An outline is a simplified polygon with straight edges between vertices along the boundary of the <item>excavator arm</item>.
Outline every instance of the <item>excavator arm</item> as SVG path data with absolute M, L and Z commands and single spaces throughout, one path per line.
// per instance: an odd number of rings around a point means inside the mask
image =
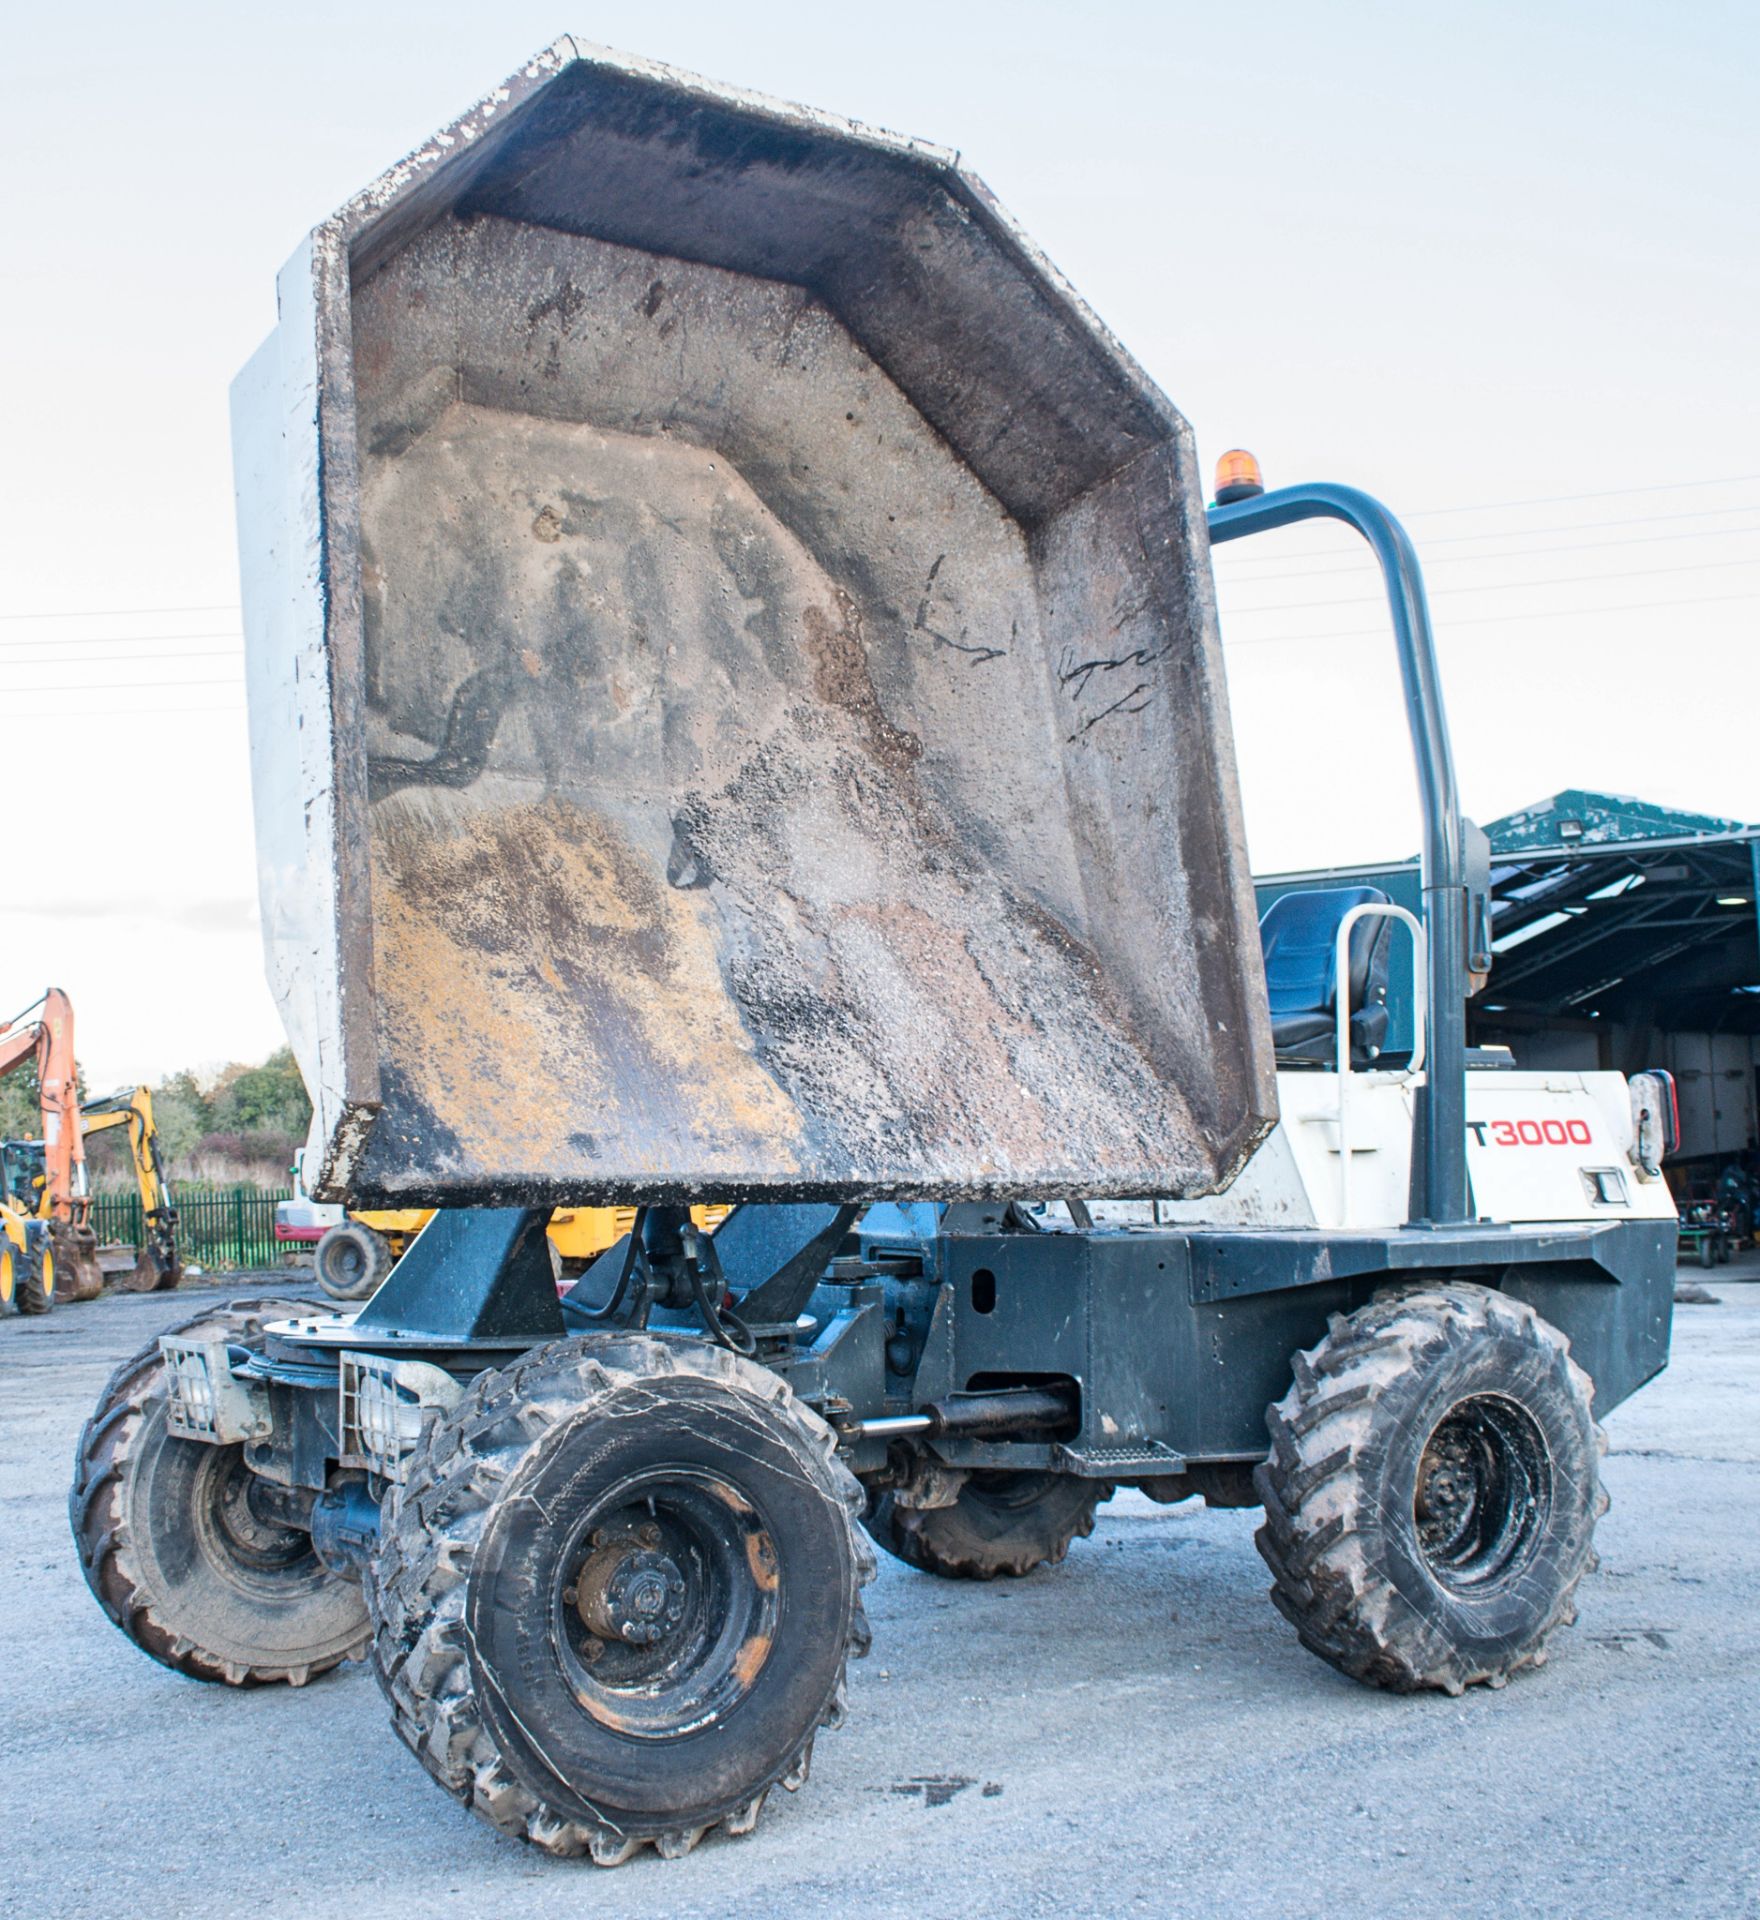
M 45 1216 L 83 1227 L 89 1205 L 75 1066 L 73 1008 L 66 994 L 58 988 L 49 988 L 38 1002 L 0 1026 L 0 1078 L 34 1059 L 37 1072 L 46 1179 L 41 1210 Z
M 94 1297 L 103 1287 L 88 1217 L 90 1203 L 79 1109 L 72 1004 L 63 990 L 52 987 L 20 1014 L 0 1024 L 0 1077 L 35 1059 L 46 1169 L 38 1215 L 47 1221 L 66 1292 L 74 1299 Z
M 124 1127 L 144 1219 L 145 1239 L 136 1265 L 120 1282 L 126 1290 L 142 1292 L 175 1288 L 183 1276 L 177 1236 L 177 1216 L 159 1152 L 150 1089 L 142 1087 L 87 1103 L 82 1110 L 83 1131 L 88 1136 Z

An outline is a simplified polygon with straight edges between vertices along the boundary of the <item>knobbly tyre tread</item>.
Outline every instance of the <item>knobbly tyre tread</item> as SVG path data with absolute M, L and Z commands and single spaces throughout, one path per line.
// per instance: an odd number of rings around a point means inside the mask
M 344 1305 L 357 1304 L 371 1298 L 385 1281 L 396 1262 L 390 1243 L 382 1233 L 351 1217 L 328 1228 L 313 1251 L 313 1271 L 318 1286 L 330 1300 Z M 345 1243 L 355 1246 L 362 1254 L 362 1270 L 351 1284 L 331 1272 L 336 1247 Z
M 69 1498 L 69 1518 L 86 1582 L 109 1619 L 157 1662 L 191 1677 L 236 1686 L 282 1683 L 296 1686 L 366 1652 L 371 1633 L 365 1622 L 356 1642 L 307 1662 L 247 1663 L 215 1656 L 156 1619 L 130 1534 L 123 1495 L 132 1448 L 139 1440 L 163 1366 L 157 1336 L 112 1373 L 82 1431 L 76 1448 L 75 1475 Z M 209 1308 L 163 1331 L 176 1335 L 200 1326 L 223 1322 L 241 1341 L 259 1333 L 266 1322 L 311 1314 L 310 1301 L 253 1298 Z
M 1599 1564 L 1592 1548 L 1553 1595 L 1550 1607 L 1520 1650 L 1494 1667 L 1467 1661 L 1426 1623 L 1363 1552 L 1360 1504 L 1348 1481 L 1368 1442 L 1378 1399 L 1443 1344 L 1456 1349 L 1489 1331 L 1512 1335 L 1549 1352 L 1586 1410 L 1592 1404 L 1593 1384 L 1571 1357 L 1565 1336 L 1524 1303 L 1477 1285 L 1455 1282 L 1384 1291 L 1354 1315 L 1331 1315 L 1326 1338 L 1293 1360 L 1294 1382 L 1284 1398 L 1266 1410 L 1272 1451 L 1254 1475 L 1266 1516 L 1255 1541 L 1273 1576 L 1271 1599 L 1308 1649 L 1354 1679 L 1396 1692 L 1439 1690 L 1456 1696 L 1471 1684 L 1503 1685 L 1514 1671 L 1545 1664 L 1548 1635 L 1576 1620 L 1575 1593 L 1582 1576 Z M 1597 1472 L 1592 1512 L 1598 1519 L 1609 1503 Z M 1606 1436 L 1591 1420 L 1596 1462 L 1607 1452 Z
M 1022 1524 L 1012 1535 L 987 1538 L 967 1522 L 959 1507 L 922 1509 L 899 1507 L 889 1493 L 880 1494 L 864 1524 L 872 1537 L 891 1554 L 913 1568 L 945 1578 L 987 1581 L 1000 1576 L 1015 1578 L 1063 1561 L 1073 1540 L 1092 1535 L 1098 1506 L 1113 1492 L 1111 1486 L 1066 1476 L 1054 1476 L 1046 1499 L 1017 1511 Z
M 45 1286 L 42 1268 L 43 1254 L 39 1253 L 25 1256 L 15 1267 L 14 1304 L 19 1315 L 34 1316 L 46 1314 L 53 1310 L 59 1297 L 58 1285 Z M 51 1265 L 50 1272 L 52 1281 L 57 1278 L 56 1269 Z
M 385 1502 L 380 1547 L 365 1584 L 374 1628 L 374 1666 L 398 1735 L 438 1785 L 501 1831 L 558 1858 L 588 1857 L 599 1866 L 618 1866 L 649 1844 L 667 1860 L 689 1853 L 716 1823 L 734 1836 L 751 1831 L 773 1786 L 796 1792 L 807 1780 L 816 1727 L 788 1762 L 740 1808 L 716 1822 L 639 1834 L 559 1816 L 504 1763 L 474 1701 L 467 1646 L 466 1604 L 472 1554 L 491 1506 L 508 1481 L 559 1425 L 596 1396 L 662 1373 L 688 1372 L 755 1393 L 799 1429 L 848 1518 L 857 1594 L 843 1667 L 819 1727 L 836 1729 L 845 1719 L 847 1660 L 867 1653 L 870 1636 L 859 1590 L 873 1579 L 877 1565 L 858 1524 L 864 1492 L 837 1452 L 836 1436 L 779 1375 L 698 1338 L 609 1333 L 561 1340 L 532 1350 L 510 1366 L 480 1374 L 447 1418 L 430 1423 Z

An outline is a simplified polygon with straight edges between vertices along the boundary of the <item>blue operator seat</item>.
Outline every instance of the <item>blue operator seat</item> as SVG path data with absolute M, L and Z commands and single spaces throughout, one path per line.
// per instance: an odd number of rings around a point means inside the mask
M 1388 903 L 1389 896 L 1375 887 L 1355 886 L 1295 891 L 1280 896 L 1259 921 L 1277 1064 L 1321 1068 L 1336 1065 L 1336 939 L 1345 916 L 1355 905 Z M 1350 932 L 1349 951 L 1351 1065 L 1363 1068 L 1376 1060 L 1386 1042 L 1389 1020 L 1387 993 L 1392 921 L 1383 915 L 1360 919 Z

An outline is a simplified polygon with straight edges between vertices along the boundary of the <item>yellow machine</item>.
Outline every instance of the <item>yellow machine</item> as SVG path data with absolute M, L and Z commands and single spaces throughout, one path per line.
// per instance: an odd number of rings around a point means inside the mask
M 131 1165 L 143 1208 L 144 1242 L 140 1249 L 125 1248 L 119 1264 L 113 1254 L 97 1247 L 88 1227 L 90 1194 L 81 1190 L 76 1228 L 91 1281 L 71 1298 L 90 1297 L 106 1277 L 128 1292 L 174 1289 L 183 1276 L 177 1238 L 177 1216 L 159 1157 L 150 1090 L 138 1088 L 83 1104 L 79 1110 L 80 1164 L 84 1169 L 84 1142 L 94 1135 L 125 1128 Z M 4 1236 L 13 1244 L 17 1299 L 21 1312 L 45 1312 L 54 1302 L 52 1242 L 58 1218 L 44 1140 L 28 1139 L 0 1142 L 0 1211 L 42 1226 L 42 1235 L 26 1235 L 27 1245 L 19 1245 L 11 1231 Z M 40 1238 L 49 1276 L 45 1282 L 36 1249 Z
M 354 1301 L 369 1298 L 436 1210 L 416 1208 L 355 1211 L 325 1232 L 314 1251 L 314 1271 L 319 1284 L 333 1299 Z M 561 1277 L 578 1275 L 591 1261 L 633 1229 L 635 1208 L 567 1207 L 554 1210 L 547 1230 Z M 721 1204 L 692 1207 L 691 1216 L 698 1226 L 711 1232 L 732 1210 Z
M 58 1273 L 60 1293 L 73 1300 L 93 1299 L 102 1291 L 103 1279 L 95 1257 L 96 1242 L 88 1223 L 90 1196 L 79 1120 L 73 1007 L 65 991 L 52 987 L 21 1013 L 0 1022 L 0 1077 L 28 1066 L 35 1068 L 41 1133 L 37 1139 L 0 1141 L 0 1198 L 22 1215 L 38 1220 L 47 1236 L 52 1278 Z M 46 1311 L 54 1304 L 57 1288 L 32 1284 L 37 1304 L 29 1305 L 21 1292 L 20 1303 L 28 1311 Z
M 144 1292 L 175 1289 L 183 1276 L 177 1237 L 177 1216 L 159 1155 L 150 1090 L 143 1086 L 83 1105 L 81 1112 L 84 1137 L 125 1127 L 130 1156 L 143 1211 L 144 1241 L 136 1261 L 114 1274 L 118 1285 L 130 1292 Z M 104 1252 L 99 1253 L 100 1266 L 105 1264 Z
M 51 1310 L 55 1299 L 55 1271 L 53 1254 L 46 1225 L 5 1198 L 0 1198 L 0 1315 L 12 1313 L 39 1314 Z
M 633 1230 L 637 1210 L 632 1207 L 556 1208 L 551 1218 L 547 1234 L 560 1260 L 562 1275 L 576 1277 L 600 1254 Z M 700 1205 L 690 1208 L 692 1221 L 702 1230 L 713 1232 L 733 1209 L 725 1205 Z

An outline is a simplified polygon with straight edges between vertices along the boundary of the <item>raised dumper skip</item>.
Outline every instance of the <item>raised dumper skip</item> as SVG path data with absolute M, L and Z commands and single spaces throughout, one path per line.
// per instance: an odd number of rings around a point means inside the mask
M 281 276 L 279 325 L 234 397 L 262 895 L 271 977 L 317 1108 L 318 1199 L 439 1209 L 358 1313 L 268 1303 L 207 1313 L 121 1369 L 83 1437 L 71 1510 L 88 1579 L 109 1614 L 154 1657 L 204 1679 L 300 1682 L 355 1654 L 372 1658 L 400 1735 L 441 1785 L 507 1833 L 604 1864 L 748 1829 L 841 1717 L 874 1544 L 948 1578 L 1015 1576 L 1060 1558 L 1113 1487 L 1263 1507 L 1274 1599 L 1309 1646 L 1349 1674 L 1392 1689 L 1502 1684 L 1569 1618 L 1601 1503 L 1595 1418 L 1665 1364 L 1673 1266 L 1663 1083 L 1465 1061 L 1463 1002 L 1485 961 L 1474 835 L 1460 817 L 1417 560 L 1392 517 L 1350 489 L 1231 486 L 1207 515 L 1189 427 L 950 153 L 562 41 L 317 229 Z M 1245 864 L 1208 545 L 1319 513 L 1356 525 L 1382 560 L 1427 820 L 1422 920 L 1361 892 L 1284 900 L 1260 932 Z M 553 1206 L 625 1204 L 636 1223 L 559 1298 L 544 1227 Z M 1389 1024 L 1394 942 L 1412 958 L 1411 1032 Z M 735 1203 L 711 1234 L 688 1208 Z

